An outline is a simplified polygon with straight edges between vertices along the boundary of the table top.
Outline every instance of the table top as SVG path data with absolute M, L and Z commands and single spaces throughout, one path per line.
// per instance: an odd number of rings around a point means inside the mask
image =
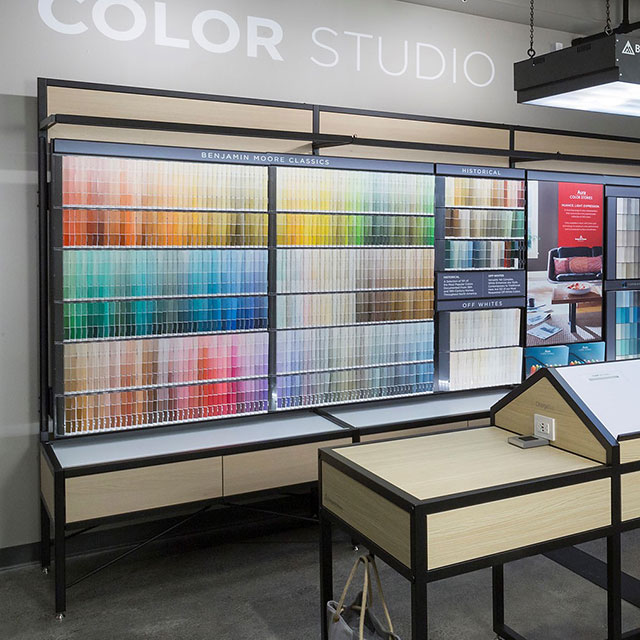
M 420 500 L 427 500 L 487 488 L 601 466 L 597 463 L 548 445 L 536 448 L 522 449 L 508 443 L 507 439 L 515 434 L 496 427 L 483 427 L 475 429 L 431 435 L 402 438 L 376 443 L 361 444 L 348 447 L 337 447 L 332 450 L 337 454 Z
M 102 434 L 94 438 L 69 439 L 59 440 L 50 445 L 62 467 L 66 469 L 110 463 L 119 463 L 137 459 L 194 452 L 219 448 L 238 447 L 255 443 L 274 442 L 287 438 L 319 436 L 325 434 L 338 438 L 351 438 L 350 430 L 343 428 L 310 411 L 286 414 L 241 418 L 225 424 L 218 423 L 210 426 L 178 427 L 169 427 L 158 430 L 152 429 L 122 433 Z
M 602 298 L 600 287 L 591 285 L 592 287 L 591 291 L 585 294 L 570 294 L 565 285 L 560 286 L 554 286 L 551 304 L 558 304 L 577 303 L 591 301 L 600 301 Z
M 364 429 L 390 425 L 398 428 L 403 424 L 437 418 L 439 422 L 456 421 L 461 416 L 477 414 L 489 414 L 490 408 L 507 394 L 511 390 L 504 388 L 495 390 L 473 391 L 420 397 L 412 399 L 394 400 L 387 400 L 377 403 L 365 403 L 343 407 L 324 407 L 323 412 L 337 418 L 355 428 Z

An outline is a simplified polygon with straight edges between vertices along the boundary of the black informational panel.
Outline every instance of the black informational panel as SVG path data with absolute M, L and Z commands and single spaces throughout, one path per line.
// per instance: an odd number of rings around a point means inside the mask
M 436 373 L 438 389 L 445 392 L 454 389 L 487 387 L 487 379 L 465 380 L 457 379 L 453 358 L 469 367 L 483 357 L 482 351 L 491 351 L 484 341 L 486 336 L 479 336 L 478 349 L 473 349 L 473 340 L 464 351 L 451 344 L 451 313 L 470 312 L 469 316 L 455 315 L 458 320 L 467 318 L 471 324 L 480 317 L 476 312 L 524 309 L 526 289 L 526 196 L 525 171 L 512 168 L 446 165 L 437 164 L 436 169 L 436 217 L 435 232 L 436 254 L 437 366 Z M 484 260 L 481 252 L 489 252 L 496 246 L 517 246 L 512 259 L 518 261 L 518 268 L 507 267 L 508 259 L 502 268 L 491 268 L 491 260 Z M 508 188 L 498 195 L 493 190 L 496 185 L 512 185 L 522 182 L 522 201 L 506 207 Z M 522 223 L 520 233 L 514 237 L 504 231 L 503 222 L 505 216 L 512 216 L 516 211 Z M 517 335 L 514 344 L 521 351 L 524 315 L 523 311 L 514 329 Z M 458 248 L 472 253 L 464 268 L 456 268 Z M 516 384 L 522 380 L 521 363 L 511 376 L 499 384 Z M 454 229 L 447 226 L 458 219 L 464 220 L 463 227 Z M 476 190 L 480 197 L 480 204 L 476 203 L 473 194 Z M 480 252 L 481 259 L 476 261 L 476 252 Z M 446 193 L 453 186 L 455 193 Z

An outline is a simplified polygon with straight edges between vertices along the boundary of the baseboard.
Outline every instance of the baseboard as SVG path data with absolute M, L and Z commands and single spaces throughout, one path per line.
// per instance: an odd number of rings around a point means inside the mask
M 299 515 L 308 517 L 311 509 L 311 496 L 307 493 L 274 497 L 251 502 L 251 507 L 276 512 L 281 515 L 262 513 L 237 507 L 217 506 L 199 515 L 170 533 L 148 545 L 140 552 L 149 557 L 191 549 L 218 545 L 226 542 L 245 539 L 307 525 L 306 521 L 294 518 Z M 190 512 L 184 511 L 174 516 L 122 525 L 98 528 L 74 537 L 67 542 L 67 553 L 69 557 L 130 547 L 148 539 L 183 519 Z M 40 562 L 40 543 L 31 543 L 0 549 L 0 570 L 13 568 Z

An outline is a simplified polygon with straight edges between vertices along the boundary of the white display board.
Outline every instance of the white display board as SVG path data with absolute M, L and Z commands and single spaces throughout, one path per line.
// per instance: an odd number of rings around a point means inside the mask
M 611 362 L 560 368 L 554 370 L 560 375 L 600 421 L 613 437 L 618 438 L 624 435 L 640 433 L 640 360 L 628 360 L 619 362 Z

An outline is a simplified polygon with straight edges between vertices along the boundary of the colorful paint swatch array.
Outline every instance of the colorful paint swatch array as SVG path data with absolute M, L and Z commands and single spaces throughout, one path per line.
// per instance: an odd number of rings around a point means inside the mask
M 416 290 L 412 291 L 394 291 L 304 295 L 293 295 L 279 296 L 277 302 L 277 329 L 379 323 L 394 323 L 419 320 L 432 320 L 434 312 L 434 297 L 433 290 Z
M 63 247 L 120 247 L 124 246 L 147 247 L 214 247 L 218 246 L 241 247 L 263 247 L 267 245 L 268 215 L 259 213 L 131 210 L 109 209 L 63 209 Z
M 429 322 L 418 323 L 375 325 L 296 330 L 279 332 L 277 339 L 277 374 L 348 368 L 367 367 L 399 363 L 413 363 L 433 360 L 433 323 Z
M 519 347 L 452 352 L 450 356 L 450 380 L 449 391 L 500 386 L 520 383 L 522 378 L 523 350 Z
M 620 279 L 640 277 L 640 199 L 630 198 L 617 198 L 617 230 L 616 277 Z
M 277 293 L 368 290 L 377 289 L 424 288 L 433 286 L 433 269 L 434 253 L 433 249 L 291 249 L 279 251 L 277 263 Z
M 312 214 L 277 214 L 277 241 L 280 246 L 434 246 L 434 218 L 430 216 L 396 216 L 336 215 Z
M 486 208 L 495 207 L 512 209 L 513 208 L 525 208 L 525 182 L 518 180 L 504 180 L 480 178 L 452 177 L 445 177 L 445 207 L 475 207 Z
M 72 343 L 64 345 L 64 393 L 71 394 L 122 389 L 198 383 L 204 381 L 213 381 L 266 376 L 268 363 L 268 333 L 246 333 L 188 337 L 98 342 Z
M 267 328 L 267 296 L 259 297 L 237 297 L 153 299 L 130 301 L 107 301 L 72 303 L 64 303 L 64 340 L 88 340 L 160 335 L 259 330 Z
M 454 351 L 504 347 L 518 345 L 520 341 L 520 335 L 521 309 L 495 309 L 485 310 L 454 312 L 449 312 L 449 350 Z
M 525 234 L 525 221 L 524 210 L 478 209 L 446 209 L 445 232 L 446 237 L 475 238 L 522 238 Z
M 640 291 L 620 291 L 616 293 L 616 359 L 620 360 L 640 357 Z
M 197 162 L 184 162 L 107 157 L 67 156 L 63 160 L 63 205 L 71 207 L 109 207 L 167 209 L 204 209 L 228 211 L 266 211 L 268 201 L 267 168 L 260 166 L 237 165 Z
M 63 252 L 63 294 L 65 300 L 84 299 L 229 295 L 267 293 L 267 250 L 218 250 L 138 250 L 106 249 L 102 250 L 76 250 Z
M 277 210 L 283 212 L 293 211 L 310 212 L 408 214 L 434 214 L 434 176 L 421 174 L 393 173 L 366 171 L 296 168 L 285 167 L 277 169 Z
M 474 269 L 524 269 L 524 245 L 522 241 L 514 240 L 475 240 L 471 241 L 461 240 L 445 240 L 445 268 L 453 270 Z
M 199 385 L 162 387 L 132 391 L 122 391 L 91 395 L 73 395 L 64 397 L 64 427 L 66 435 L 130 429 L 182 422 L 221 418 L 235 415 L 265 413 L 268 408 L 268 383 L 266 378 Z
M 375 368 L 355 369 L 327 372 L 281 376 L 277 378 L 278 409 L 285 409 L 370 400 L 390 397 L 407 396 L 433 392 L 433 363 L 403 365 Z

